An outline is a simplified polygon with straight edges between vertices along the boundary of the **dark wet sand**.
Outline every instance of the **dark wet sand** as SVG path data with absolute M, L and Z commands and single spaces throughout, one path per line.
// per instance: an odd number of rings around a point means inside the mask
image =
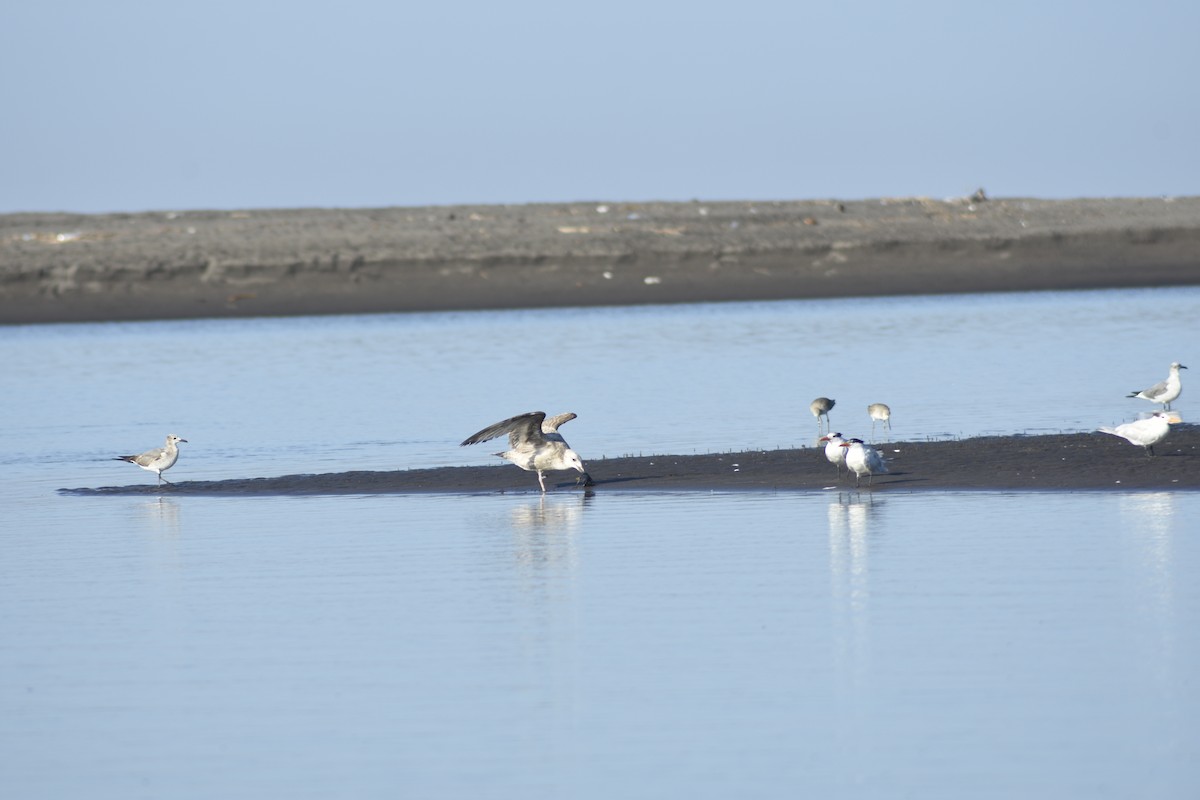
M 1200 284 L 1200 198 L 1037 200 L 1033 199 L 949 200 L 906 198 L 857 201 L 624 202 L 408 208 L 190 211 L 95 215 L 40 213 L 0 215 L 0 323 L 25 323 L 599 305 Z
M 1111 436 L 1097 433 L 973 438 L 953 441 L 894 443 L 880 446 L 890 461 L 890 473 L 875 477 L 873 492 L 940 490 L 1171 490 L 1200 488 L 1200 425 L 1178 425 L 1150 458 L 1142 449 Z M 683 456 L 657 456 L 586 460 L 596 486 L 589 491 L 820 491 L 831 487 L 854 488 L 854 477 L 839 479 L 820 448 Z M 352 472 L 206 481 L 180 481 L 161 490 L 166 495 L 298 495 L 513 492 L 538 494 L 536 476 L 507 464 L 484 467 L 452 467 L 384 472 Z M 153 495 L 161 492 L 152 482 L 113 487 L 62 489 L 63 493 L 77 495 Z M 551 473 L 546 480 L 555 493 L 585 490 L 575 482 L 575 473 Z M 183 462 L 175 473 L 182 479 Z

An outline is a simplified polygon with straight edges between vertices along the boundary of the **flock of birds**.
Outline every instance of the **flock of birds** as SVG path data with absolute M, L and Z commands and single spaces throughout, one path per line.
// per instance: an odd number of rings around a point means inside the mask
M 467 446 L 507 436 L 509 449 L 495 454 L 526 471 L 536 472 L 541 492 L 547 492 L 543 474 L 548 471 L 577 470 L 585 487 L 594 484 L 579 455 L 571 449 L 559 431 L 559 427 L 578 416 L 571 412 L 548 417 L 541 411 L 518 415 L 486 427 L 464 440 L 460 446 Z M 1180 396 L 1182 389 L 1179 371 L 1188 367 L 1176 362 L 1171 364 L 1168 378 L 1147 389 L 1131 393 L 1128 397 L 1144 399 L 1162 405 L 1163 409 L 1146 418 L 1111 428 L 1099 428 L 1100 432 L 1117 436 L 1142 447 L 1152 456 L 1153 446 L 1168 436 L 1170 424 L 1181 422 L 1180 416 L 1170 411 L 1171 403 Z M 825 442 L 824 451 L 826 458 L 837 467 L 840 478 L 842 464 L 855 474 L 857 487 L 865 474 L 872 486 L 874 474 L 888 473 L 887 465 L 882 455 L 875 447 L 857 438 L 844 439 L 840 433 L 830 431 L 829 414 L 837 402 L 827 397 L 817 397 L 810 405 L 810 410 L 817 419 L 818 433 L 826 432 L 818 441 Z M 113 459 L 127 462 L 157 474 L 160 485 L 166 481 L 162 473 L 176 464 L 179 456 L 178 443 L 188 441 L 170 433 L 166 438 L 165 446 L 136 455 L 121 456 Z M 872 422 L 872 439 L 877 424 L 883 422 L 890 434 L 891 409 L 883 402 L 868 405 L 868 414 Z
M 817 419 L 818 433 L 827 433 L 818 440 L 825 443 L 824 452 L 827 459 L 837 467 L 839 479 L 843 465 L 855 474 L 856 487 L 860 486 L 861 476 L 868 475 L 869 486 L 873 486 L 874 475 L 888 472 L 886 462 L 878 449 L 858 438 L 845 439 L 840 432 L 830 432 L 829 412 L 836 404 L 835 400 L 825 397 L 817 397 L 810 405 L 810 411 Z M 866 409 L 872 422 L 872 439 L 878 422 L 883 422 L 890 434 L 891 408 L 883 403 L 872 403 Z

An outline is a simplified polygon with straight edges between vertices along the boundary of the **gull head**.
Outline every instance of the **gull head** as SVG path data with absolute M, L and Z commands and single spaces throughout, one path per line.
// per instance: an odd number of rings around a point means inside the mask
M 582 462 L 578 454 L 570 448 L 563 452 L 564 469 L 570 468 L 578 471 L 586 475 L 586 471 Z
M 167 438 L 169 443 L 174 444 L 182 442 L 186 443 L 188 441 L 174 434 L 170 434 Z
M 1187 369 L 1187 367 L 1178 362 L 1173 362 L 1170 366 L 1171 370 Z

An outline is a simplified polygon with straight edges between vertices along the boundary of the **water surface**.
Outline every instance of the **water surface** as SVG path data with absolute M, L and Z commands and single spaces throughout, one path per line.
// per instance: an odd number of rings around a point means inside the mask
M 1199 547 L 1189 522 L 1200 510 L 1196 494 L 597 495 L 407 496 L 360 498 L 63 498 L 91 515 L 92 524 L 6 530 L 3 534 L 0 741 L 6 756 L 0 786 L 6 796 L 172 797 L 327 796 L 611 797 L 837 795 L 867 797 L 1186 797 L 1199 781 L 1200 701 L 1196 693 Z
M 338 497 L 61 496 L 56 488 L 154 482 L 154 476 L 109 458 L 155 445 L 170 431 L 189 439 L 172 480 L 488 463 L 492 447 L 458 448 L 466 434 L 527 409 L 580 413 L 563 432 L 585 457 L 808 445 L 817 431 L 806 405 L 817 394 L 835 397 L 834 427 L 867 434 L 866 404 L 889 402 L 897 438 L 918 439 L 994 432 L 1084 430 L 1132 418 L 1149 405 L 1123 396 L 1158 380 L 1200 340 L 1200 291 L 1179 290 L 873 299 L 696 306 L 0 328 L 1 387 L 10 424 L 0 427 L 0 794 L 6 797 L 634 797 L 1192 797 L 1200 779 L 1197 514 L 1197 493 L 603 493 Z M 1176 405 L 1187 418 L 1190 389 Z

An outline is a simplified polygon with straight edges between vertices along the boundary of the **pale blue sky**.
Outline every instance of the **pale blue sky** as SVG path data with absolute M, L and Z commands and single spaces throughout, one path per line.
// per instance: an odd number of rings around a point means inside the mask
M 755 0 L 716 4 L 684 1 L 406 3 L 366 0 L 333 3 L 208 0 L 203 3 L 61 0 L 4 9 L 1 40 L 0 212 L 37 210 L 104 211 L 317 206 L 336 207 L 589 200 L 786 199 L 964 195 L 983 185 L 992 196 L 1150 196 L 1200 193 L 1200 45 L 1200 5 L 1191 0 L 1130 3 L 1051 0 L 864 2 Z

